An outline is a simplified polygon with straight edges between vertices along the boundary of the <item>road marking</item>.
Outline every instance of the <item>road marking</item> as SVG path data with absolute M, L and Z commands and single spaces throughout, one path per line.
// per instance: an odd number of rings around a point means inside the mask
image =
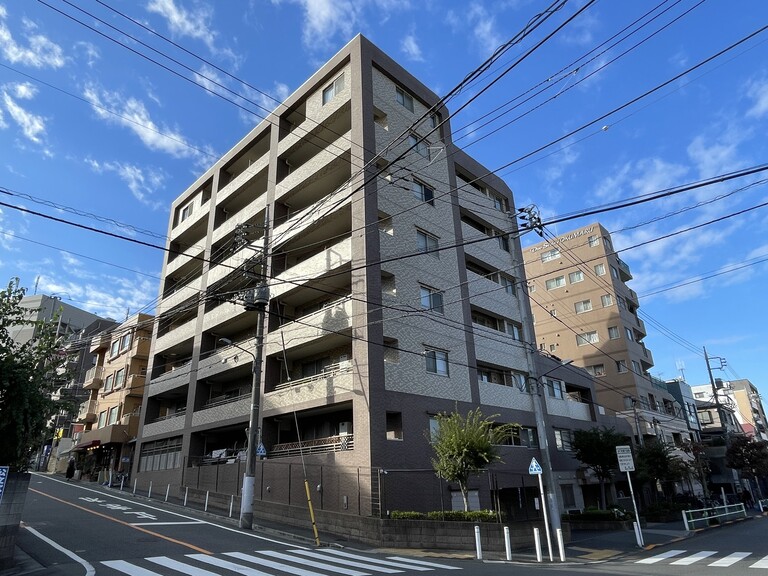
M 329 555 L 307 550 L 295 550 L 294 553 L 320 560 L 340 563 L 346 566 L 350 566 L 363 569 L 390 574 L 403 572 L 401 570 L 393 569 L 374 565 L 367 563 L 357 562 L 350 560 L 346 560 L 342 558 L 337 558 L 329 557 Z
M 330 568 L 327 563 L 316 562 L 311 560 L 276 551 L 266 550 L 257 552 L 258 554 L 293 562 L 304 566 L 326 570 Z M 263 558 L 238 552 L 225 553 L 225 555 L 233 557 L 258 564 L 264 561 Z M 348 576 L 368 576 L 369 573 L 338 567 L 332 567 L 336 574 Z
M 713 567 L 728 567 L 745 558 L 750 556 L 751 552 L 737 552 L 731 554 L 712 563 L 707 566 Z
M 151 531 L 139 526 L 135 526 L 130 523 L 82 506 L 64 500 L 45 493 L 30 487 L 28 490 L 64 504 L 103 518 L 159 538 L 191 549 L 206 554 L 211 554 L 213 553 L 189 543 L 174 539 L 156 532 Z
M 686 550 L 671 550 L 664 553 L 640 560 L 635 563 L 644 564 L 653 564 L 672 557 L 682 554 L 686 552 Z
M 201 555 L 188 555 L 188 557 L 210 564 L 214 566 L 221 567 L 246 576 L 261 576 L 267 574 L 265 573 L 227 560 Z M 299 576 L 323 576 L 322 574 L 289 566 L 284 564 L 267 560 L 261 560 L 261 564 L 267 568 L 273 568 Z
M 130 524 L 133 526 L 149 526 L 172 525 L 170 526 L 177 525 L 191 525 L 202 524 L 205 522 L 197 521 L 183 521 L 173 522 L 170 521 L 166 522 L 153 522 L 139 523 L 135 522 Z
M 765 556 L 760 560 L 753 564 L 748 567 L 750 568 L 768 568 L 768 556 Z
M 332 555 L 334 555 L 355 560 L 360 560 L 366 562 L 399 568 L 405 568 L 420 571 L 429 571 L 433 568 L 413 566 L 401 563 L 384 560 L 379 559 L 363 555 L 354 554 L 333 549 L 324 549 L 321 553 Z
M 191 576 L 219 576 L 221 575 L 204 569 L 189 565 L 167 557 L 148 557 L 146 560 Z M 249 575 L 250 576 L 269 576 L 264 573 L 258 572 L 257 574 Z
M 394 556 L 390 556 L 388 559 L 421 565 L 436 568 L 451 570 L 461 570 L 461 567 L 452 566 L 419 560 L 411 558 Z
M 717 551 L 700 551 L 692 555 L 675 561 L 670 564 L 673 565 L 690 565 L 698 561 L 713 555 L 717 553 Z
M 155 572 L 144 568 L 133 565 L 123 560 L 118 560 L 114 561 L 102 561 L 101 564 L 130 576 L 163 576 Z
M 63 553 L 83 566 L 86 571 L 86 576 L 95 576 L 95 568 L 88 562 L 73 552 L 63 547 L 54 541 L 45 536 L 33 528 L 25 525 L 24 528 L 28 531 L 54 548 Z

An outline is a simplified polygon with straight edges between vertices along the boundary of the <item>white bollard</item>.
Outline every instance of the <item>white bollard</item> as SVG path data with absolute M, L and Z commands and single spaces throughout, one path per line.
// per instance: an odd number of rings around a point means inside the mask
M 506 525 L 504 528 L 504 536 L 506 556 L 506 560 L 509 561 L 512 559 L 511 552 L 511 548 L 510 533 L 509 529 Z
M 137 484 L 138 480 L 136 479 L 135 478 L 133 490 L 133 495 L 137 494 L 136 493 L 137 488 Z
M 189 487 L 186 487 L 185 490 L 184 502 L 183 506 L 185 507 L 187 506 L 188 492 Z
M 167 502 L 169 497 L 170 485 L 169 483 L 167 486 L 165 497 L 165 502 Z
M 209 491 L 206 491 L 205 505 L 204 509 L 207 513 L 208 507 L 209 495 Z
M 150 481 L 149 486 L 148 494 L 147 498 L 150 499 L 151 499 L 151 496 L 153 483 L 154 482 Z
M 125 478 L 124 475 L 121 479 L 120 486 L 120 490 L 122 493 L 124 486 Z
M 640 529 L 640 525 L 636 520 L 634 523 L 633 521 L 633 526 L 635 534 L 638 547 L 643 548 L 644 548 L 644 543 Z
M 479 561 L 483 559 L 481 542 L 480 535 L 480 528 L 477 524 L 474 527 L 475 534 L 476 552 L 476 556 Z
M 541 563 L 542 561 L 541 541 L 540 536 L 539 528 L 534 527 L 534 539 L 536 554 L 537 562 Z
M 556 529 L 556 534 L 558 546 L 560 557 L 560 562 L 565 562 L 565 552 L 563 536 L 561 527 Z
M 232 517 L 234 500 L 234 495 L 231 495 L 230 505 L 229 510 L 229 515 L 230 519 Z

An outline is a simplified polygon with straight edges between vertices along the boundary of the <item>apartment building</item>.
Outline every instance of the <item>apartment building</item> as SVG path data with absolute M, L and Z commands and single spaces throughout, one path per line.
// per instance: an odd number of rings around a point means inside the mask
M 718 378 L 714 380 L 718 400 L 721 404 L 730 407 L 736 420 L 744 433 L 755 437 L 756 440 L 768 440 L 768 434 L 766 430 L 766 415 L 758 388 L 749 379 L 741 379 L 728 381 Z M 711 385 L 697 385 L 692 388 L 695 399 L 706 402 L 715 402 L 714 392 Z
M 85 375 L 82 386 L 90 395 L 81 405 L 77 420 L 83 429 L 73 450 L 76 454 L 77 464 L 85 479 L 103 481 L 108 479 L 110 473 L 128 472 L 132 466 L 134 449 L 139 427 L 139 413 L 143 399 L 154 317 L 147 314 L 138 313 L 116 326 L 93 336 L 90 342 L 89 351 L 95 358 L 95 362 Z
M 623 415 L 632 423 L 638 443 L 642 443 L 646 437 L 662 439 L 676 445 L 690 437 L 685 409 L 668 390 L 665 382 L 650 376 L 649 371 L 653 366 L 653 355 L 644 342 L 646 331 L 643 320 L 638 316 L 639 302 L 637 294 L 627 284 L 632 278 L 630 267 L 616 254 L 609 232 L 597 222 L 525 248 L 524 263 L 533 313 L 536 344 L 539 349 L 573 361 L 575 365 L 583 367 L 596 378 L 597 402 L 613 411 Z
M 448 111 L 431 91 L 361 35 L 356 37 L 172 203 L 168 245 L 150 361 L 150 379 L 142 409 L 138 457 L 134 469 L 140 480 L 239 495 L 249 414 L 252 374 L 259 387 L 260 459 L 255 488 L 255 514 L 264 513 L 269 504 L 306 504 L 303 472 L 320 497 L 319 508 L 363 515 L 381 515 L 392 509 L 437 509 L 451 502 L 456 490 L 431 472 L 429 432 L 438 413 L 481 407 L 484 413 L 521 426 L 521 433 L 503 448 L 504 470 L 494 490 L 518 502 L 532 456 L 539 455 L 532 396 L 525 391 L 532 355 L 529 305 L 522 289 L 521 249 L 515 231 L 513 196 L 505 183 L 452 143 Z M 261 361 L 257 363 L 259 284 L 266 268 L 269 292 Z M 489 483 L 484 477 L 477 487 L 477 505 L 492 507 Z M 593 415 L 586 408 L 569 417 L 593 423 Z

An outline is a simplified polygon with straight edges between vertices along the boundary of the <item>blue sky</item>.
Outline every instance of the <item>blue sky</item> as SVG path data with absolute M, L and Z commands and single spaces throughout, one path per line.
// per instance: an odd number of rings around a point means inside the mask
M 164 245 L 170 202 L 213 162 L 357 33 L 363 33 L 438 94 L 446 94 L 499 46 L 516 35 L 548 3 L 531 1 L 289 0 L 218 2 L 187 0 L 0 0 L 0 190 L 0 201 L 152 244 Z M 742 0 L 569 2 L 542 26 L 510 49 L 485 79 L 464 91 L 448 105 L 454 111 L 518 59 L 525 58 L 451 121 L 457 143 L 509 182 L 518 206 L 535 204 L 546 220 L 762 164 L 768 160 L 768 32 L 762 32 L 692 71 L 688 70 L 768 24 L 768 2 Z M 656 366 L 652 374 L 674 378 L 682 366 L 691 385 L 708 382 L 701 347 L 729 363 L 716 377 L 748 378 L 768 393 L 765 328 L 768 316 L 758 295 L 768 273 L 768 209 L 755 208 L 766 201 L 765 171 L 655 201 L 547 228 L 558 235 L 598 219 L 612 234 L 632 272 Z M 163 255 L 159 250 L 0 206 L 0 278 L 20 277 L 23 285 L 101 314 L 120 319 L 129 311 L 153 310 Z M 586 9 L 527 56 L 538 43 L 586 5 Z M 626 40 L 613 37 L 637 20 Z M 627 106 L 632 100 L 666 82 L 666 86 Z M 146 27 L 177 43 L 171 45 Z M 530 234 L 524 245 L 540 239 Z

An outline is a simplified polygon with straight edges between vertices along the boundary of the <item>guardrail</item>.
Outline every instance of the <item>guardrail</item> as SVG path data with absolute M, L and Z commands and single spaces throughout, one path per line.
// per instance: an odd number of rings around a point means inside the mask
M 682 510 L 682 516 L 686 531 L 695 528 L 696 523 L 702 522 L 708 525 L 712 521 L 726 516 L 726 518 L 736 516 L 746 517 L 747 513 L 744 504 L 740 503 L 692 510 Z

